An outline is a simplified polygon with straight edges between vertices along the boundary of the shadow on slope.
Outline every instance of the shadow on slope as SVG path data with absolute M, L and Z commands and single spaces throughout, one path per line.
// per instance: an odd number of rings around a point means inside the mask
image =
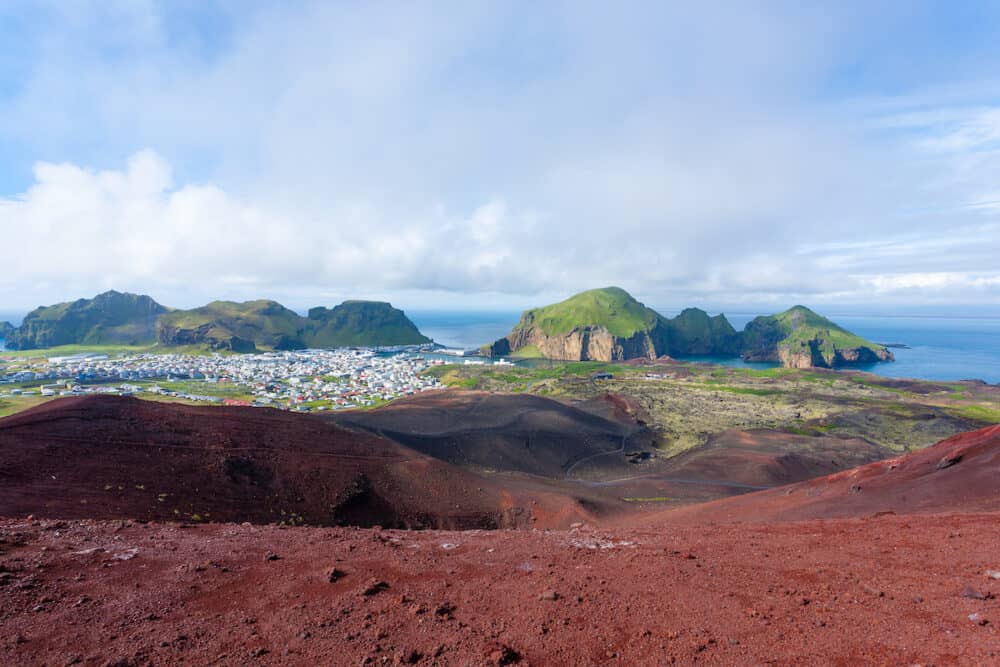
M 629 463 L 652 457 L 656 437 L 629 413 L 625 404 L 615 403 L 599 408 L 607 417 L 543 397 L 531 395 L 444 391 L 426 393 L 397 401 L 376 410 L 347 412 L 326 416 L 338 424 L 384 436 L 430 456 L 467 468 L 492 471 L 519 472 L 555 479 L 596 477 L 628 472 L 635 467 Z
M 254 408 L 195 407 L 115 397 L 59 399 L 0 421 L 0 515 L 30 514 L 64 518 L 119 518 L 336 525 L 461 528 L 483 528 L 560 525 L 592 517 L 588 508 L 600 511 L 607 503 L 571 497 L 546 488 L 498 484 L 375 435 L 347 430 L 314 417 Z

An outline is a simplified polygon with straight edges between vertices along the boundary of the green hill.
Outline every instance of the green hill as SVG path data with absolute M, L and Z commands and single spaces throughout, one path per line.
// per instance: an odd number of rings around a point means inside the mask
M 217 350 L 225 349 L 240 352 L 252 351 L 259 346 L 274 349 L 294 349 L 306 347 L 300 334 L 304 324 L 303 318 L 296 313 L 276 302 L 267 300 L 256 300 L 241 303 L 226 301 L 215 301 L 205 306 L 189 310 L 174 311 L 161 316 L 159 324 L 158 339 L 161 345 L 169 346 L 182 345 L 204 345 Z
M 723 315 L 709 316 L 705 311 L 695 308 L 686 308 L 677 317 L 670 319 L 664 318 L 667 335 L 664 353 L 673 356 L 693 355 L 734 356 L 738 354 L 741 346 L 740 335 Z
M 655 327 L 661 317 L 655 311 L 646 307 L 621 288 L 608 287 L 585 291 L 559 303 L 526 311 L 518 324 L 519 328 L 536 327 L 548 336 L 567 334 L 579 327 L 605 327 L 612 336 L 627 338 L 640 331 L 649 331 Z
M 757 317 L 746 325 L 743 335 L 743 357 L 749 360 L 780 361 L 784 366 L 829 368 L 851 364 L 893 360 L 893 355 L 885 347 L 869 341 L 850 332 L 806 307 L 799 305 L 774 315 Z
M 559 303 L 526 311 L 510 334 L 486 348 L 494 356 L 535 356 L 564 359 L 622 360 L 640 357 L 653 358 L 664 355 L 703 354 L 737 354 L 739 349 L 738 335 L 723 315 L 712 317 L 700 309 L 686 309 L 677 318 L 669 319 L 642 304 L 621 288 L 609 287 L 582 292 Z
M 20 327 L 6 336 L 6 346 L 11 349 L 26 350 L 72 344 L 139 345 L 152 344 L 156 339 L 156 325 L 160 316 L 169 310 L 148 296 L 108 291 L 90 299 L 83 299 L 35 309 L 25 317 Z
M 392 307 L 390 303 L 370 301 L 349 300 L 331 309 L 320 307 L 311 309 L 308 314 L 308 324 L 304 334 L 304 339 L 310 347 L 389 346 L 421 344 L 433 342 L 423 335 L 401 310 Z
M 779 314 L 759 317 L 750 322 L 743 332 L 737 332 L 723 315 L 710 316 L 698 308 L 687 308 L 674 318 L 668 318 L 645 306 L 619 287 L 609 287 L 580 293 L 562 302 L 525 311 L 519 322 L 507 336 L 483 348 L 491 356 L 542 357 L 569 360 L 612 360 L 698 355 L 729 357 L 741 355 L 751 361 L 773 361 L 796 367 L 828 367 L 892 360 L 892 354 L 887 349 L 855 335 L 803 306 L 797 306 Z
M 21 327 L 0 330 L 8 348 L 24 350 L 66 345 L 159 345 L 165 348 L 181 346 L 202 346 L 208 349 L 250 352 L 259 349 L 300 349 L 308 347 L 387 346 L 430 343 L 402 311 L 382 302 L 348 301 L 334 308 L 312 308 L 307 319 L 275 301 L 261 300 L 243 302 L 217 301 L 189 310 L 168 309 L 147 296 L 108 292 L 95 297 L 36 309 L 26 317 Z

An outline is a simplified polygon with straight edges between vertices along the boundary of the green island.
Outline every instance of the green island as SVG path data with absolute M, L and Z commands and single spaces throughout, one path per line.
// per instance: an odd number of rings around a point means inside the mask
M 483 347 L 483 352 L 493 357 L 545 358 L 567 360 L 624 360 L 637 358 L 656 359 L 664 356 L 709 355 L 727 357 L 742 356 L 749 360 L 781 362 L 784 366 L 803 368 L 815 367 L 832 368 L 890 360 L 894 358 L 885 346 L 860 338 L 802 305 L 777 314 L 755 318 L 741 333 L 736 331 L 722 313 L 713 317 L 701 309 L 687 308 L 674 318 L 668 318 L 639 302 L 619 287 L 608 287 L 582 292 L 558 303 L 525 311 L 512 331 L 505 337 Z

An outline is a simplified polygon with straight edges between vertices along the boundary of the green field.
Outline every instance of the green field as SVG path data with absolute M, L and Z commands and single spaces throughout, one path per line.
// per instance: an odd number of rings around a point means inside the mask
M 856 371 L 803 370 L 780 368 L 762 370 L 684 363 L 638 366 L 616 363 L 588 362 L 553 362 L 550 366 L 537 368 L 457 365 L 436 367 L 428 371 L 447 386 L 462 389 L 538 394 L 570 402 L 591 400 L 610 393 L 631 397 L 646 415 L 644 419 L 660 430 L 664 452 L 676 453 L 707 442 L 712 435 L 730 429 L 769 429 L 797 435 L 864 439 L 898 451 L 926 446 L 955 433 L 1000 422 L 1000 388 L 974 383 L 942 383 L 894 380 Z M 612 373 L 610 380 L 591 380 L 591 373 Z

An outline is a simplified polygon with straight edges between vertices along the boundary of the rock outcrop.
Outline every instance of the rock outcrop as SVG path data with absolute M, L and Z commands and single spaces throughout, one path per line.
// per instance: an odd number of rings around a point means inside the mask
M 531 356 L 567 360 L 618 361 L 639 358 L 653 359 L 665 355 L 708 354 L 738 354 L 740 337 L 723 315 L 711 317 L 702 310 L 689 308 L 673 319 L 666 318 L 636 300 L 621 288 L 610 287 L 580 293 L 561 303 L 526 311 L 510 334 L 487 347 L 486 351 L 493 356 Z
M 705 311 L 694 308 L 685 309 L 676 318 L 667 318 L 637 301 L 622 289 L 612 287 L 580 293 L 560 303 L 526 311 L 510 334 L 483 349 L 490 356 L 542 357 L 551 359 L 617 361 L 638 358 L 657 358 L 663 356 L 708 356 L 731 357 L 742 355 L 746 360 L 778 362 L 787 367 L 804 368 L 818 367 L 829 368 L 894 360 L 893 355 L 887 348 L 859 337 L 800 305 L 778 314 L 759 317 L 748 323 L 743 332 L 737 332 L 723 315 L 709 316 Z
M 893 354 L 886 347 L 866 340 L 850 332 L 803 306 L 797 306 L 776 315 L 758 317 L 748 323 L 743 333 L 743 358 L 750 361 L 774 361 L 791 368 L 832 368 L 894 360 Z
M 259 346 L 272 349 L 293 349 L 305 347 L 299 334 L 304 325 L 303 318 L 293 311 L 276 302 L 267 300 L 259 300 L 240 303 L 228 301 L 216 301 L 202 307 L 183 311 L 174 311 L 159 318 L 158 341 L 163 346 L 179 346 L 188 345 L 205 346 L 213 350 L 225 350 L 237 352 L 253 352 Z

